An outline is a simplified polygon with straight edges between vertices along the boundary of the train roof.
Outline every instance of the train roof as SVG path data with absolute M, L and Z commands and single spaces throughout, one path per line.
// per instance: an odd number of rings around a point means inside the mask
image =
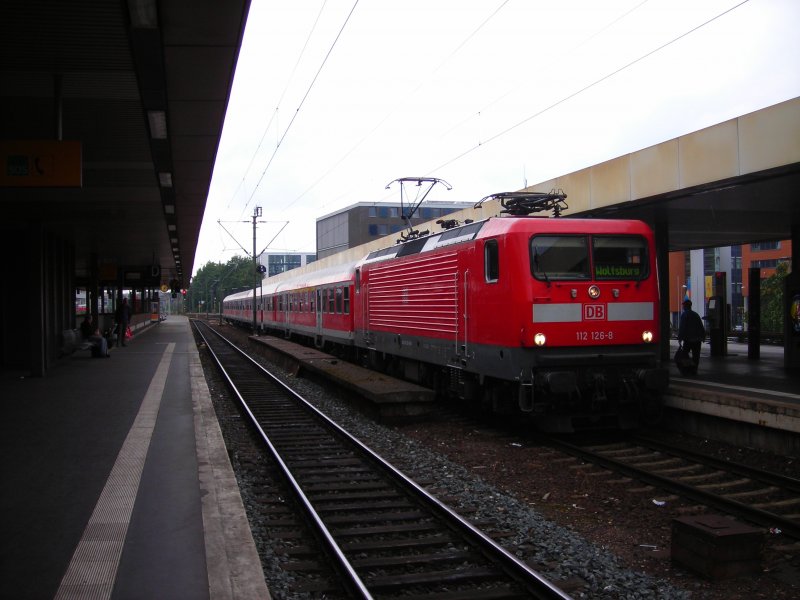
M 268 278 L 264 279 L 262 284 L 259 288 L 259 292 L 268 295 L 275 294 L 287 289 L 296 290 L 347 281 L 352 279 L 356 263 L 353 261 L 310 272 L 298 272 L 295 277 L 283 277 L 278 281 L 272 281 Z M 252 298 L 252 289 L 227 296 L 224 301 L 236 300 Z
M 587 232 L 592 233 L 644 233 L 650 229 L 643 221 L 631 220 L 559 218 L 528 216 L 503 217 L 493 217 L 483 220 L 466 224 L 439 232 L 422 236 L 412 240 L 370 252 L 361 262 L 364 265 L 430 251 L 440 248 L 476 239 L 492 237 L 512 232 L 573 233 Z
M 356 267 L 421 253 L 478 239 L 494 237 L 513 232 L 540 233 L 589 233 L 646 234 L 652 230 L 643 222 L 636 220 L 628 220 L 561 217 L 557 218 L 538 216 L 498 216 L 465 224 L 438 232 L 423 235 L 411 240 L 369 252 L 365 257 L 336 264 L 320 269 L 308 271 L 301 269 L 285 272 L 279 277 L 265 279 L 259 291 L 269 295 L 288 289 L 295 290 L 351 280 Z M 252 289 L 226 296 L 225 301 L 252 298 Z

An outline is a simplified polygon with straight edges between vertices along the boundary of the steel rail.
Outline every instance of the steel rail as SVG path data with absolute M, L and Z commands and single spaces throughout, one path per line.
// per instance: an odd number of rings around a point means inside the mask
M 559 450 L 576 457 L 626 475 L 659 488 L 665 491 L 677 494 L 696 502 L 709 506 L 721 511 L 768 528 L 778 528 L 786 535 L 795 539 L 800 539 L 800 525 L 796 522 L 767 511 L 749 506 L 736 500 L 732 500 L 638 468 L 552 437 L 547 437 L 548 443 Z
M 572 598 L 537 572 L 533 570 L 447 506 L 435 498 L 415 482 L 323 413 L 229 340 L 212 329 L 214 334 L 277 385 L 294 398 L 319 419 L 339 435 L 355 446 L 392 478 L 426 506 L 441 517 L 475 545 L 475 549 L 500 566 L 506 574 L 533 594 L 535 598 L 566 600 Z M 338 553 L 355 575 L 355 571 L 326 528 L 331 543 L 337 548 Z M 266 438 L 262 429 L 258 426 L 259 434 Z M 309 512 L 314 510 L 307 498 Z M 316 515 L 315 522 L 319 520 L 320 525 L 324 527 L 320 518 Z M 248 414 L 254 419 L 252 413 L 247 409 Z M 293 485 L 297 482 L 291 477 Z M 238 393 L 241 402 L 245 402 Z
M 715 457 L 695 452 L 690 450 L 669 445 L 669 444 L 640 435 L 637 435 L 630 439 L 636 443 L 683 459 L 700 462 L 719 469 L 735 473 L 766 484 L 776 486 L 800 495 L 800 480 L 768 471 L 758 469 L 736 462 L 723 460 Z
M 327 549 L 334 558 L 335 566 L 345 578 L 345 587 L 357 598 L 368 600 L 374 599 L 348 559 L 326 526 L 279 453 L 261 426 L 245 400 L 201 329 L 196 321 L 196 329 L 204 341 L 220 372 L 223 376 L 264 443 L 278 465 L 280 470 L 299 500 L 303 511 L 316 527 Z M 215 332 L 210 330 L 236 350 L 239 350 L 226 339 Z M 248 359 L 252 361 L 250 357 L 242 353 Z M 254 365 L 260 366 L 253 360 Z

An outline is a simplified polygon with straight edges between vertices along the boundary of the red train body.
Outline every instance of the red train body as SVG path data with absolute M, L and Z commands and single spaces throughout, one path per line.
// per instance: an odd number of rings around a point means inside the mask
M 544 429 L 566 431 L 579 427 L 634 426 L 642 415 L 659 411 L 661 393 L 668 383 L 667 370 L 659 366 L 659 295 L 652 230 L 640 221 L 503 217 L 472 223 L 373 252 L 358 262 L 263 283 L 263 293 L 257 290 L 257 327 L 310 340 L 321 346 L 330 346 L 376 368 L 410 379 L 495 412 L 527 414 Z M 230 321 L 253 324 L 252 292 L 243 292 L 224 299 L 224 316 Z

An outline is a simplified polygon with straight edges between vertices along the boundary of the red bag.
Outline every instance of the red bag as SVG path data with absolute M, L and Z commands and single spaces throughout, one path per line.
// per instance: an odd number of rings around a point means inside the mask
M 130 327 L 127 327 L 125 333 L 125 339 L 131 339 L 132 337 L 132 333 Z

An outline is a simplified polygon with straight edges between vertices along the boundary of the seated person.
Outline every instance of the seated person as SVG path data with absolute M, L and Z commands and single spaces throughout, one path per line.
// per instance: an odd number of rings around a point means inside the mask
M 88 340 L 90 336 L 92 336 L 95 330 L 92 320 L 92 316 L 88 313 L 81 324 L 80 329 L 83 339 Z
M 92 344 L 92 355 L 96 357 L 110 357 L 107 339 L 101 333 L 97 327 L 93 324 L 91 315 L 87 315 L 81 325 L 81 331 L 83 338 Z

